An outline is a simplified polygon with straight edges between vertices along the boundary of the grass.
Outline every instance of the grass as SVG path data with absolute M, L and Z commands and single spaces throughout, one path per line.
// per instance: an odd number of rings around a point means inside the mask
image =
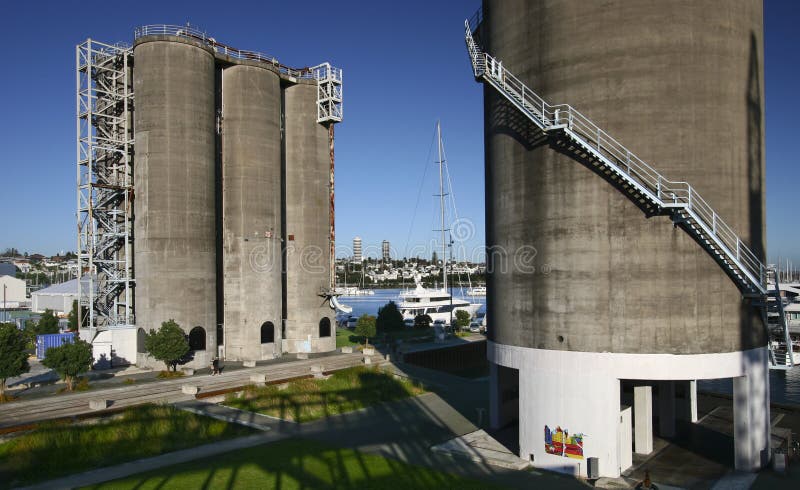
M 393 375 L 383 372 L 376 368 L 370 368 L 361 366 L 335 372 L 329 379 L 307 379 L 290 382 L 284 389 L 274 385 L 259 387 L 248 387 L 241 396 L 229 395 L 225 402 L 228 406 L 297 422 L 305 422 L 348 412 L 384 402 L 397 400 L 421 394 L 425 390 L 418 384 L 406 379 L 395 379 Z
M 145 405 L 124 410 L 121 415 L 101 420 L 94 424 L 74 425 L 67 422 L 53 422 L 41 424 L 35 429 L 0 445 L 0 488 L 16 487 L 25 484 L 177 450 L 219 440 L 251 434 L 253 430 L 241 426 L 191 414 L 168 406 Z
M 230 452 L 216 457 L 177 465 L 90 487 L 96 489 L 135 489 L 139 490 L 168 488 L 173 489 L 218 488 L 279 488 L 283 490 L 318 488 L 349 489 L 396 489 L 407 490 L 436 488 L 481 489 L 497 488 L 486 482 L 471 480 L 423 467 L 414 466 L 376 455 L 360 453 L 351 449 L 339 448 L 313 441 L 296 439 L 289 439 L 258 447 Z
M 181 371 L 177 371 L 161 370 L 157 376 L 157 378 L 162 379 L 168 379 L 179 378 L 184 376 L 184 373 Z

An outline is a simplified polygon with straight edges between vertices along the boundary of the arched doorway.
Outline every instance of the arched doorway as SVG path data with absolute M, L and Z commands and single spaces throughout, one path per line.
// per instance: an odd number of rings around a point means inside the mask
M 274 341 L 275 331 L 274 324 L 268 320 L 267 322 L 263 323 L 261 327 L 260 338 L 261 336 L 261 344 L 273 343 Z
M 198 326 L 191 329 L 189 333 L 189 344 L 190 350 L 195 351 L 200 351 L 206 349 L 206 333 L 204 327 Z
M 331 323 L 329 317 L 323 317 L 319 323 L 319 338 L 326 337 L 331 337 Z

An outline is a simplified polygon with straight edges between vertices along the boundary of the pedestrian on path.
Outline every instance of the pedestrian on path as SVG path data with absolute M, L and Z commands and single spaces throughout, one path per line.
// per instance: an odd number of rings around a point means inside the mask
M 215 375 L 220 374 L 219 365 L 219 358 L 215 357 L 212 362 L 212 376 Z

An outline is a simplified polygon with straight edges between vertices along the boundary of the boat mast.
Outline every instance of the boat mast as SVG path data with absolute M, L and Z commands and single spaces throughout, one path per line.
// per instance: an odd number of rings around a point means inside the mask
M 443 170 L 442 145 L 440 121 L 437 121 L 438 156 L 440 190 L 439 194 L 440 200 L 440 224 L 442 251 L 444 285 L 444 289 L 446 292 L 448 286 L 447 269 L 447 260 L 445 234 L 446 231 L 445 226 L 444 190 L 443 183 Z

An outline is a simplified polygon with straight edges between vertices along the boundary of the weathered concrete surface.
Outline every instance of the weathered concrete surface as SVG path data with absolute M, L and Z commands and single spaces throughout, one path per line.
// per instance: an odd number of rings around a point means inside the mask
M 135 212 L 135 278 L 136 324 L 145 330 L 156 329 L 166 320 L 173 319 L 187 332 L 198 326 L 205 329 L 207 350 L 196 352 L 194 365 L 205 366 L 216 349 L 215 175 L 214 57 L 206 48 L 194 45 L 189 41 L 180 42 L 141 38 L 134 49 L 136 63 L 134 80 L 136 157 L 134 166 Z
M 317 85 L 302 83 L 284 88 L 285 158 L 286 272 L 286 331 L 283 352 L 297 352 L 305 350 L 312 352 L 322 352 L 335 350 L 335 325 L 334 312 L 318 293 L 330 288 L 330 271 L 329 202 L 330 175 L 329 138 L 327 128 L 316 122 L 316 111 Z M 329 321 L 331 336 L 320 338 L 320 323 L 325 317 Z
M 236 65 L 224 69 L 222 76 L 222 108 L 223 112 L 222 157 L 223 246 L 224 341 L 226 358 L 232 360 L 267 360 L 280 352 L 281 316 L 281 156 L 280 139 L 281 95 L 278 75 L 271 70 L 247 65 Z M 271 324 L 274 342 L 261 343 L 261 326 L 269 329 Z
M 756 312 L 742 303 L 739 291 L 708 254 L 682 230 L 673 228 L 667 217 L 645 218 L 638 208 L 590 169 L 536 140 L 537 131 L 492 88 L 485 87 L 486 204 L 487 246 L 494 247 L 489 255 L 488 314 L 493 324 L 490 334 L 499 343 L 543 349 L 673 354 L 738 351 L 765 345 L 764 329 Z M 569 1 L 485 0 L 483 41 L 488 52 L 550 103 L 569 103 L 671 180 L 689 181 L 758 256 L 764 254 L 763 6 L 758 0 L 733 0 L 722 9 L 717 2 L 688 0 L 666 2 L 624 1 L 597 2 Z M 517 266 L 535 253 L 532 271 L 521 271 Z

